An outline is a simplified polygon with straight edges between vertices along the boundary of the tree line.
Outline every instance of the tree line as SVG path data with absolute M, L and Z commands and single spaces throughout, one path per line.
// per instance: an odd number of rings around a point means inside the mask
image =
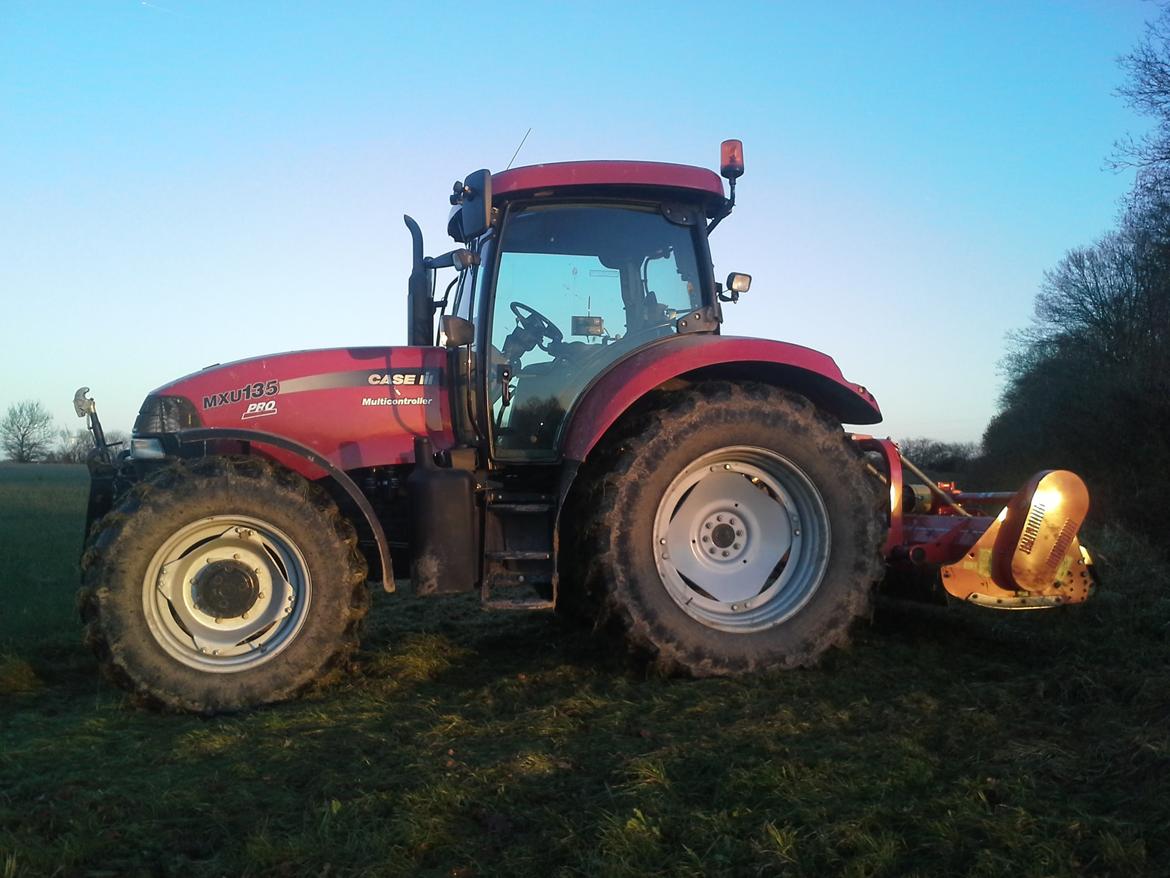
M 1112 165 L 1134 171 L 1134 184 L 1122 207 L 1117 226 L 1093 244 L 1073 248 L 1046 276 L 1035 300 L 1033 323 L 1012 338 L 1005 362 L 1006 384 L 998 411 L 983 434 L 983 457 L 976 466 L 982 476 L 1018 481 L 1037 469 L 1057 467 L 1078 471 L 1090 487 L 1096 521 L 1119 522 L 1170 547 L 1170 519 L 1160 511 L 1170 492 L 1170 11 L 1164 8 L 1135 50 L 1122 61 L 1129 78 L 1119 94 L 1135 109 L 1154 121 L 1149 135 L 1120 140 Z
M 84 428 L 71 431 L 57 428 L 52 417 L 43 404 L 35 400 L 24 400 L 9 406 L 0 422 L 0 448 L 8 460 L 19 463 L 84 463 L 94 446 L 91 434 Z M 115 431 L 107 433 L 107 441 L 111 443 L 124 442 L 125 436 Z

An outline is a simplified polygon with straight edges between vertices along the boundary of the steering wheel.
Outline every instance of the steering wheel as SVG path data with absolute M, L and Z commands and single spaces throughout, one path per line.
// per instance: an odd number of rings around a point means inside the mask
M 525 330 L 538 338 L 537 344 L 540 349 L 550 353 L 550 347 L 563 341 L 563 334 L 560 329 L 541 313 L 532 307 L 517 301 L 512 301 L 509 306 L 519 325 Z M 549 339 L 547 344 L 544 339 Z

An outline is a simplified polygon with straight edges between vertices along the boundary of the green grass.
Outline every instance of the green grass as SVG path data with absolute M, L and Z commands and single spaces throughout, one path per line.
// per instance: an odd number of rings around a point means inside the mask
M 890 605 L 818 669 L 743 680 L 690 681 L 649 678 L 589 635 L 544 616 L 484 615 L 472 599 L 426 600 L 377 594 L 358 669 L 342 686 L 287 705 L 215 720 L 148 713 L 125 704 L 80 645 L 71 606 L 84 493 L 76 470 L 0 469 L 4 546 L 3 657 L 0 661 L 0 875 L 291 875 L 578 876 L 611 875 L 972 876 L 1165 875 L 1170 863 L 1170 686 L 1168 578 L 1143 548 L 1114 533 L 1097 537 L 1108 589 L 1085 607 L 1031 615 Z
M 79 465 L 24 465 L 0 463 L 0 653 L 47 639 L 70 642 L 76 633 L 74 602 L 77 564 L 81 550 L 88 485 L 86 467 Z

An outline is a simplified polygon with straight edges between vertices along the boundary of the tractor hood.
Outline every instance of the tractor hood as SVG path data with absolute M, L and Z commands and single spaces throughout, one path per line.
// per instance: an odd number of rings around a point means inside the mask
M 413 462 L 413 438 L 428 436 L 439 450 L 453 445 L 447 396 L 443 392 L 446 351 L 433 347 L 372 347 L 327 349 L 276 354 L 212 366 L 155 389 L 145 401 L 133 428 L 136 436 L 166 434 L 197 427 L 242 429 L 278 435 L 308 446 L 343 469 Z M 284 461 L 284 455 L 273 449 L 272 456 Z M 298 471 L 305 466 L 286 461 Z

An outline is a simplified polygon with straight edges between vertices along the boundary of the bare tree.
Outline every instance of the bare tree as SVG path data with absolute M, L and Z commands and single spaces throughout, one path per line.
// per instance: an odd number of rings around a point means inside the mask
M 57 442 L 54 448 L 45 458 L 47 462 L 74 464 L 82 464 L 87 462 L 95 447 L 93 436 L 87 428 L 80 428 L 74 431 L 60 430 L 57 434 Z M 115 455 L 126 446 L 126 434 L 120 430 L 105 431 L 107 445 Z
M 1008 485 L 1043 467 L 1072 468 L 1084 477 L 1092 489 L 1096 514 L 1116 519 L 1170 545 L 1170 525 L 1155 513 L 1170 485 L 1170 355 L 1170 202 L 1149 200 L 1126 214 L 1119 229 L 1090 246 L 1072 249 L 1046 277 L 1038 295 L 1032 326 L 1017 335 L 1006 362 L 1007 380 L 1000 409 L 982 437 L 988 465 L 993 471 L 985 481 Z
M 0 444 L 9 458 L 16 462 L 33 462 L 43 459 L 51 447 L 53 438 L 52 418 L 47 410 L 39 401 L 27 400 L 10 405 L 0 424 Z
M 95 447 L 89 430 L 83 428 L 72 431 L 66 430 L 59 430 L 56 448 L 52 454 L 52 459 L 57 462 L 77 464 L 86 462 L 89 452 Z
M 1131 53 L 1121 58 L 1121 64 L 1128 75 L 1128 82 L 1117 91 L 1136 112 L 1152 118 L 1154 125 L 1150 131 L 1138 137 L 1127 135 L 1117 142 L 1110 162 L 1116 169 L 1133 168 L 1137 171 L 1132 199 L 1136 201 L 1150 197 L 1163 198 L 1170 194 L 1170 8 L 1164 5 L 1159 15 L 1147 24 L 1143 39 Z

